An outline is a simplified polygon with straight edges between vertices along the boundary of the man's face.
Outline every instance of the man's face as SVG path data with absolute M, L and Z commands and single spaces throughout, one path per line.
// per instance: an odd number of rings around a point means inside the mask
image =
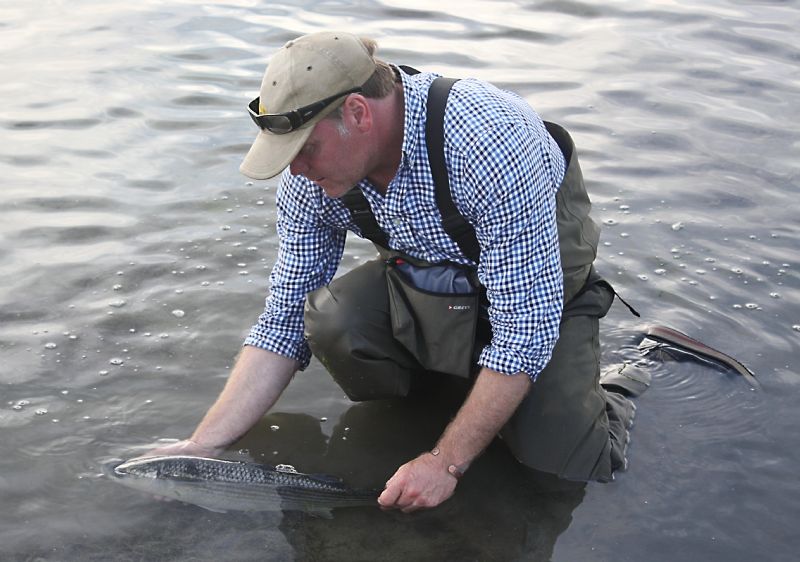
M 290 172 L 294 175 L 303 175 L 321 187 L 328 196 L 334 198 L 341 197 L 367 175 L 366 157 L 357 131 L 349 131 L 344 135 L 339 128 L 346 127 L 343 121 L 326 118 L 317 123 L 302 149 L 290 164 Z

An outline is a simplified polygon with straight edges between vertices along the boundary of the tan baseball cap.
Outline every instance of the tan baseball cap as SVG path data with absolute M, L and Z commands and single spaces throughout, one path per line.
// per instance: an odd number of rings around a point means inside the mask
M 320 32 L 303 36 L 287 43 L 273 55 L 264 74 L 260 91 L 259 114 L 289 112 L 362 85 L 371 77 L 376 68 L 375 62 L 357 36 L 342 32 Z M 341 97 L 296 130 L 283 134 L 276 134 L 264 129 L 260 132 L 240 166 L 240 172 L 253 179 L 266 179 L 276 176 L 291 163 L 310 135 L 316 123 L 334 110 L 345 98 Z

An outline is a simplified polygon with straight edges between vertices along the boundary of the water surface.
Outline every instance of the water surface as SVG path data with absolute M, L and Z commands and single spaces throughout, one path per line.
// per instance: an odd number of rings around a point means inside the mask
M 800 491 L 796 478 L 800 339 L 797 192 L 800 131 L 799 8 L 796 3 L 744 1 L 541 2 L 447 1 L 200 2 L 192 1 L 0 3 L 0 30 L 3 45 L 0 117 L 0 425 L 3 435 L 0 459 L 0 558 L 14 560 L 404 560 L 793 560 L 800 545 L 796 528 Z M 639 400 L 628 471 L 611 484 L 556 488 L 534 485 L 497 443 L 474 465 L 453 499 L 438 510 L 407 516 L 370 509 L 338 510 L 330 521 L 301 514 L 219 514 L 176 503 L 157 502 L 101 478 L 100 459 L 138 455 L 160 439 L 187 436 L 218 393 L 250 324 L 260 313 L 276 245 L 273 181 L 250 182 L 238 174 L 238 164 L 256 134 L 243 108 L 257 92 L 268 54 L 298 34 L 332 28 L 354 31 L 377 38 L 385 59 L 455 76 L 477 76 L 521 93 L 544 117 L 568 127 L 576 140 L 598 220 L 604 227 L 598 267 L 643 315 L 636 320 L 617 304 L 602 324 L 604 364 L 641 360 L 637 347 L 647 323 L 666 324 L 737 356 L 757 374 L 761 390 L 709 365 L 656 359 L 644 363 L 654 376 L 653 388 Z M 229 451 L 229 457 L 295 464 L 300 470 L 338 473 L 357 483 L 382 483 L 399 463 L 432 444 L 446 419 L 432 415 L 426 404 L 350 404 L 316 361 L 296 379 L 269 417 Z M 373 256 L 369 244 L 350 239 L 341 272 Z

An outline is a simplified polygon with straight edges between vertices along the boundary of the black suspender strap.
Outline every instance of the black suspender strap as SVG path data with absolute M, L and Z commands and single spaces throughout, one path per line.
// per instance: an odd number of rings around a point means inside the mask
M 356 186 L 340 198 L 342 202 L 350 211 L 353 221 L 359 228 L 363 236 L 374 243 L 388 249 L 388 237 L 378 224 L 369 204 L 365 196 L 359 187 Z
M 426 130 L 426 141 L 429 161 L 435 185 L 437 205 L 441 215 L 444 230 L 457 244 L 466 257 L 477 263 L 479 258 L 480 250 L 474 229 L 458 210 L 452 198 L 444 152 L 444 119 L 445 109 L 450 90 L 457 79 L 441 78 L 435 78 L 430 88 L 427 105 Z

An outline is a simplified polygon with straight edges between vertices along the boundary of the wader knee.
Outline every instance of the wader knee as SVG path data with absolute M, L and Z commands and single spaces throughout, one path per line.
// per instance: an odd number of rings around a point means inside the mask
M 305 334 L 313 353 L 351 400 L 355 401 L 406 396 L 410 388 L 412 372 L 418 368 L 416 362 L 393 338 L 390 325 L 384 266 L 381 261 L 371 261 L 336 279 L 328 285 L 307 295 L 304 314 Z

